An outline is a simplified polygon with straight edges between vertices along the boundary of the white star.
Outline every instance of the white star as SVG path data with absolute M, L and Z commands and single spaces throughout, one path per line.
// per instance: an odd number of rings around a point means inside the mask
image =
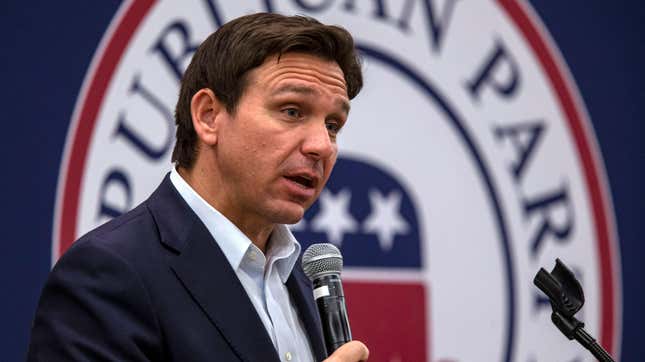
M 351 192 L 346 189 L 340 190 L 336 196 L 326 189 L 320 194 L 320 211 L 310 222 L 311 229 L 315 231 L 324 231 L 327 235 L 328 241 L 338 246 L 342 243 L 344 233 L 357 231 L 357 223 L 349 212 L 349 203 L 351 196 Z
M 382 250 L 388 251 L 392 248 L 395 234 L 406 234 L 409 230 L 409 226 L 400 213 L 401 193 L 397 191 L 393 191 L 387 196 L 382 195 L 378 190 L 373 189 L 369 191 L 369 197 L 372 210 L 370 214 L 364 223 L 363 228 L 366 233 L 376 233 Z

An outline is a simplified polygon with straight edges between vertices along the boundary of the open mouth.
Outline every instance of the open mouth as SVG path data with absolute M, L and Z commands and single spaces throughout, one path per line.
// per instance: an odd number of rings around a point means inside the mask
M 314 187 L 314 180 L 305 176 L 297 175 L 299 176 L 284 176 L 288 179 L 300 185 L 305 188 L 310 188 Z

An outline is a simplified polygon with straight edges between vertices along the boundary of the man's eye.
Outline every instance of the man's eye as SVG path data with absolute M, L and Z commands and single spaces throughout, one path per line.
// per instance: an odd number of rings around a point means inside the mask
M 286 114 L 288 117 L 293 118 L 299 118 L 301 115 L 299 110 L 295 108 L 287 108 L 282 110 L 282 112 Z
M 326 125 L 327 130 L 332 134 L 336 134 L 340 131 L 341 127 L 338 123 L 334 122 L 327 122 Z

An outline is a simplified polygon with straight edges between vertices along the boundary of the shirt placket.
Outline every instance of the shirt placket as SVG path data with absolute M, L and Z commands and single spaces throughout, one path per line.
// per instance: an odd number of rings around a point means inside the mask
M 257 289 L 262 309 L 264 310 L 264 317 L 260 316 L 275 347 L 277 344 L 277 334 L 274 322 L 269 309 L 266 293 L 266 287 L 267 281 L 265 275 L 265 256 L 259 251 L 255 250 L 251 247 L 250 247 L 246 257 L 248 266 L 247 273 L 251 278 Z
M 276 294 L 281 292 L 280 288 L 281 281 L 276 271 L 273 267 L 269 272 L 269 276 L 265 284 L 265 293 L 269 315 L 273 323 L 276 337 L 278 353 L 282 361 L 295 361 L 299 359 L 296 353 L 296 337 L 293 333 L 292 329 L 287 322 L 287 318 L 279 302 Z

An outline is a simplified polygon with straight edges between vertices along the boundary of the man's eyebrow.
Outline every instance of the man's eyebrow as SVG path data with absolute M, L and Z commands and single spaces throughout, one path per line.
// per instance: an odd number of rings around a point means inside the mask
M 345 113 L 346 115 L 349 114 L 350 108 L 350 104 L 348 101 L 344 100 L 338 100 L 337 104 L 339 102 L 342 109 Z
M 273 92 L 273 96 L 278 95 L 285 93 L 297 93 L 301 94 L 308 95 L 316 94 L 318 92 L 312 88 L 307 86 L 287 84 L 280 87 Z M 337 102 L 345 113 L 348 114 L 350 110 L 350 104 L 345 100 L 339 99 Z
M 317 92 L 313 89 L 313 88 L 305 86 L 289 84 L 280 87 L 273 92 L 274 95 L 278 95 L 284 93 L 292 93 L 309 94 L 313 94 Z

